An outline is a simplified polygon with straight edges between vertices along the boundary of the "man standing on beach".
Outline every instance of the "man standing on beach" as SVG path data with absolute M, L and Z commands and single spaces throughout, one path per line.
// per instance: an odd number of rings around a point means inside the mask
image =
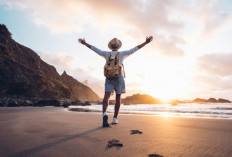
M 119 76 L 118 76 L 114 78 L 106 78 L 105 81 L 105 93 L 103 101 L 103 127 L 108 127 L 110 126 L 108 122 L 108 117 L 106 113 L 108 105 L 109 105 L 109 99 L 112 92 L 115 91 L 116 93 L 116 102 L 115 107 L 114 116 L 112 124 L 117 124 L 118 122 L 117 118 L 120 107 L 121 101 L 121 94 L 126 92 L 125 91 L 125 85 L 124 76 L 125 78 L 124 67 L 120 69 L 124 72 L 120 72 Z M 152 41 L 153 37 L 151 36 L 146 38 L 145 42 L 129 50 L 125 51 L 118 52 L 118 51 L 122 45 L 121 41 L 119 39 L 115 38 L 111 40 L 108 44 L 109 49 L 113 50 L 109 52 L 107 51 L 103 51 L 89 44 L 84 40 L 86 39 L 78 39 L 78 41 L 82 44 L 86 46 L 98 54 L 103 57 L 108 61 L 108 59 L 112 56 L 117 56 L 113 58 L 116 58 L 118 55 L 120 67 L 121 66 L 123 66 L 123 62 L 125 58 L 132 54 L 136 51 Z

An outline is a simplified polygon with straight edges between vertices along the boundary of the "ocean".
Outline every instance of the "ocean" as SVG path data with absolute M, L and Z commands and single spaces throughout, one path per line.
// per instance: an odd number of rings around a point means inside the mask
M 119 114 L 140 114 L 157 116 L 174 117 L 181 117 L 200 118 L 221 119 L 232 119 L 232 103 L 179 103 L 178 105 L 174 106 L 173 106 L 169 104 L 149 104 L 127 105 L 121 105 Z M 69 106 L 69 110 L 76 109 L 79 111 L 96 112 L 101 112 L 102 110 L 102 105 L 99 105 L 93 104 L 89 106 Z M 109 105 L 108 109 L 107 110 L 112 113 L 114 112 L 114 105 Z

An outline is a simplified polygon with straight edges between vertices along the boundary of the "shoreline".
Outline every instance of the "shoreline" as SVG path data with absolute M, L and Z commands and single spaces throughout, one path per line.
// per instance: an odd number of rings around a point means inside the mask
M 0 107 L 0 113 L 9 112 L 32 112 L 43 111 L 48 112 L 53 111 L 58 112 L 56 111 L 75 112 L 81 112 L 85 113 L 85 112 L 89 113 L 93 113 L 102 114 L 102 111 L 87 109 L 79 108 L 77 108 L 82 106 L 77 106 L 70 108 L 61 107 L 47 106 L 40 107 L 38 106 L 20 106 L 18 107 Z M 208 114 L 204 115 L 200 115 L 196 114 L 195 115 L 191 115 L 187 113 L 176 113 L 158 112 L 152 112 L 154 113 L 148 112 L 135 112 L 137 111 L 131 112 L 127 112 L 119 111 L 119 115 L 129 115 L 144 116 L 163 117 L 183 118 L 201 119 L 224 120 L 232 120 L 232 118 L 224 117 L 218 117 L 214 115 L 210 115 Z M 115 112 L 111 111 L 107 111 L 108 114 L 112 114 Z M 25 110 L 22 110 L 23 109 Z
M 191 118 L 209 119 L 217 119 L 232 120 L 232 117 L 228 117 L 232 114 L 225 115 L 218 114 L 209 114 L 191 113 L 183 113 L 165 112 L 160 112 L 154 111 L 156 112 L 146 111 L 121 111 L 120 109 L 119 114 L 132 115 L 144 115 L 151 116 L 168 117 L 174 117 Z M 85 108 L 89 106 L 82 107 L 84 106 L 71 106 L 67 108 L 68 111 L 73 112 L 90 112 L 101 113 L 102 111 L 97 109 L 93 109 Z M 114 111 L 109 110 L 106 112 L 110 113 L 114 113 Z

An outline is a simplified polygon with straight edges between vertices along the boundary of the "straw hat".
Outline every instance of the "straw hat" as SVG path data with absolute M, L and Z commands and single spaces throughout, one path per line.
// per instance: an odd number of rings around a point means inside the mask
M 119 49 L 122 45 L 121 41 L 119 39 L 115 38 L 114 38 L 108 43 L 108 46 L 111 50 L 115 50 Z

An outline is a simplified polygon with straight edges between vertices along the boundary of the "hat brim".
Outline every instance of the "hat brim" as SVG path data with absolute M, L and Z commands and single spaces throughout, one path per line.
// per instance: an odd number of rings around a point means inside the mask
M 109 49 L 113 50 L 117 50 L 117 49 L 121 48 L 122 44 L 120 40 L 117 41 L 119 41 L 119 45 L 117 47 L 113 47 L 113 46 L 110 41 L 109 43 L 108 44 Z

